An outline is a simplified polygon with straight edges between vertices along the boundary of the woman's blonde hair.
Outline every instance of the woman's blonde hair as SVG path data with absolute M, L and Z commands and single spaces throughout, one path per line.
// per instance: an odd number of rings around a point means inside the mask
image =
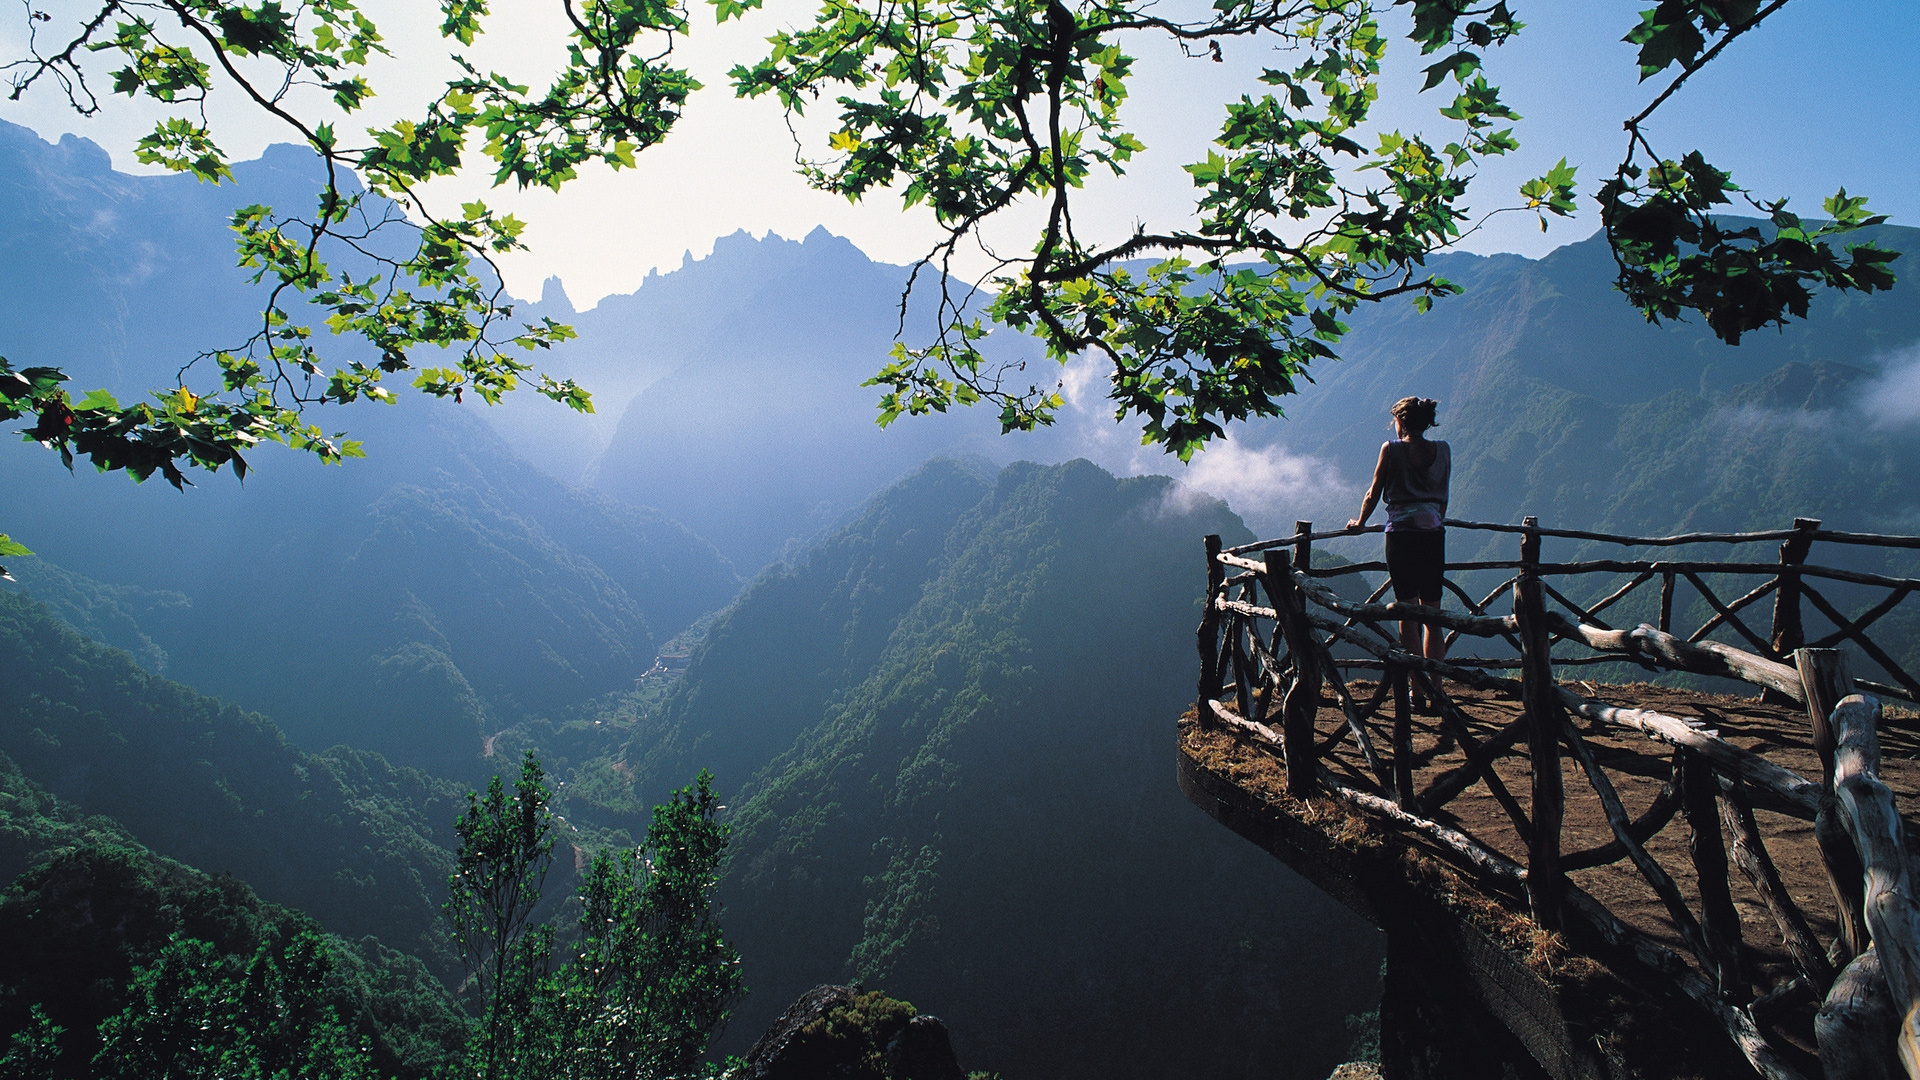
M 1416 397 L 1405 397 L 1396 402 L 1390 409 L 1391 415 L 1405 426 L 1411 434 L 1417 435 L 1437 425 L 1436 413 L 1438 404 L 1436 400 Z

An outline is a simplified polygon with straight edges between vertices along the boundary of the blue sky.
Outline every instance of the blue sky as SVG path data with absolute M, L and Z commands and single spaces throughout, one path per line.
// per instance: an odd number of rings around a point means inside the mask
M 705 84 L 668 143 L 645 153 L 635 171 L 593 171 L 560 193 L 487 191 L 482 177 L 444 183 L 439 198 L 487 197 L 528 219 L 531 252 L 512 257 L 506 268 L 514 292 L 537 296 L 542 278 L 557 274 L 580 306 L 637 287 L 650 269 L 677 266 L 684 251 L 704 255 L 715 237 L 741 229 L 799 237 L 822 223 L 878 258 L 903 262 L 922 254 L 937 235 L 926 213 L 904 213 L 886 196 L 858 206 L 809 190 L 792 174 L 792 143 L 777 111 L 767 102 L 736 102 L 726 93 L 725 69 L 752 55 L 767 32 L 806 19 L 811 3 L 771 0 L 745 23 L 715 29 L 703 6 L 680 53 Z M 1761 197 L 1790 196 L 1795 209 L 1817 213 L 1820 199 L 1842 186 L 1905 224 L 1920 224 L 1920 117 L 1919 4 L 1912 0 L 1796 0 L 1689 82 L 1647 128 L 1662 152 L 1674 156 L 1696 147 Z M 1521 114 L 1521 152 L 1485 167 L 1471 197 L 1482 208 L 1509 203 L 1518 184 L 1564 156 L 1580 168 L 1583 213 L 1543 234 L 1526 214 L 1497 219 L 1464 246 L 1536 255 L 1589 234 L 1597 226 L 1586 200 L 1625 148 L 1620 122 L 1641 108 L 1664 82 L 1638 83 L 1632 48 L 1619 40 L 1652 0 L 1517 0 L 1512 6 L 1529 28 L 1489 58 L 1488 71 Z M 1286 63 L 1269 46 L 1229 44 L 1224 65 L 1183 58 L 1167 43 L 1136 37 L 1126 47 L 1141 58 L 1126 116 L 1150 148 L 1126 178 L 1090 185 L 1076 215 L 1083 229 L 1122 235 L 1138 220 L 1158 229 L 1186 221 L 1193 190 L 1180 166 L 1204 155 L 1225 100 L 1259 90 L 1259 69 Z M 395 5 L 395 15 L 368 2 L 399 56 L 374 73 L 382 95 L 365 116 L 377 122 L 404 113 L 444 76 L 444 48 L 421 14 L 429 5 Z M 499 3 L 495 29 L 469 55 L 531 82 L 557 57 L 561 41 L 549 2 Z M 140 105 L 115 98 L 102 118 L 80 119 L 44 92 L 19 103 L 0 102 L 0 115 L 53 138 L 70 131 L 100 141 L 121 168 L 133 168 L 128 147 L 153 121 Z M 1433 110 L 1446 103 L 1442 90 L 1416 95 L 1421 59 L 1403 41 L 1392 53 L 1377 115 L 1383 128 L 1446 130 Z M 212 113 L 235 156 L 250 156 L 283 135 L 243 108 L 218 104 Z M 1002 245 L 1025 248 L 1027 220 L 1004 222 L 996 238 Z M 0 47 L 15 52 L 19 26 L 0 24 Z

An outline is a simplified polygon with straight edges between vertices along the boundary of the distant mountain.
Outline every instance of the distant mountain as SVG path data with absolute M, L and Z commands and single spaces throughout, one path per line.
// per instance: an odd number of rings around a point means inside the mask
M 1441 436 L 1454 445 L 1453 514 L 1507 522 L 1532 513 L 1546 523 L 1632 532 L 1786 526 L 1794 515 L 1821 517 L 1840 528 L 1920 531 L 1920 412 L 1887 408 L 1889 398 L 1913 398 L 1920 343 L 1920 229 L 1882 226 L 1861 237 L 1909 254 L 1891 265 L 1902 280 L 1893 290 L 1868 296 L 1817 294 L 1809 318 L 1726 347 L 1697 321 L 1649 325 L 1612 287 L 1614 265 L 1600 236 L 1568 245 L 1537 261 L 1513 256 L 1445 255 L 1429 263 L 1467 289 L 1423 315 L 1397 303 L 1356 313 L 1339 362 L 1316 367 L 1314 385 L 1288 406 L 1288 419 L 1247 426 L 1242 442 L 1312 454 L 1354 486 L 1363 484 L 1387 430 L 1386 405 L 1410 393 L 1440 399 Z M 1325 521 L 1351 514 L 1339 504 L 1318 509 Z
M 127 648 L 152 669 L 276 716 L 295 739 L 314 750 L 345 741 L 450 775 L 481 774 L 486 736 L 533 713 L 548 713 L 625 686 L 652 665 L 656 646 L 728 600 L 739 585 L 735 570 L 710 544 L 663 514 L 560 482 L 526 464 L 467 407 L 406 396 L 402 405 L 325 410 L 369 446 L 370 458 L 332 469 L 272 446 L 257 451 L 245 490 L 225 475 L 194 477 L 200 486 L 183 495 L 130 483 L 124 475 L 65 474 L 47 451 L 15 441 L 0 446 L 5 528 L 43 556 L 13 562 L 22 583 L 87 634 Z M 182 177 L 133 177 L 113 172 L 99 147 L 71 136 L 52 146 L 14 125 L 0 126 L 0 287 L 29 300 L 0 307 L 0 352 L 19 364 L 63 364 L 86 390 L 102 385 L 129 399 L 164 384 L 193 352 L 244 336 L 262 298 L 235 266 L 226 220 L 233 206 L 263 200 L 294 209 L 310 198 L 315 175 L 307 152 L 283 147 L 235 168 L 236 184 L 213 187 Z
M 521 462 L 463 406 L 409 400 L 365 415 L 358 427 L 371 445 L 369 457 L 332 470 L 284 454 L 242 489 L 222 476 L 184 494 L 138 488 L 121 476 L 67 475 L 54 462 L 22 453 L 0 454 L 0 478 L 26 500 L 8 509 L 8 521 L 54 568 L 27 558 L 10 564 L 26 590 L 72 616 L 77 627 L 135 652 L 158 671 L 276 716 L 295 740 L 315 750 L 345 741 L 451 776 L 480 773 L 485 736 L 533 713 L 555 713 L 585 698 L 628 686 L 653 663 L 656 645 L 731 598 L 739 581 L 728 561 L 701 539 L 662 514 L 557 483 Z
M 817 228 L 801 242 L 736 234 L 719 240 L 711 257 L 646 282 L 634 295 L 603 300 L 601 308 L 644 305 L 671 313 L 672 339 L 684 351 L 675 366 L 627 404 L 618 428 L 587 474 L 596 488 L 625 501 L 658 507 L 709 538 L 743 569 L 764 565 L 788 543 L 822 532 L 876 491 L 937 453 L 1004 453 L 995 419 L 980 411 L 915 419 L 882 431 L 875 423 L 877 391 L 860 386 L 883 362 L 895 335 L 906 268 L 870 261 L 848 242 Z

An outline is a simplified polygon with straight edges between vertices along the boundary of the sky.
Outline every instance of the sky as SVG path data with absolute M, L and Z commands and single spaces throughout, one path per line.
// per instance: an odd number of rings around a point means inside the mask
M 808 188 L 793 171 L 793 140 L 776 103 L 732 98 L 726 68 L 759 57 L 765 35 L 807 19 L 811 3 L 771 0 L 745 21 L 717 27 L 704 4 L 693 10 L 693 32 L 678 42 L 675 54 L 704 84 L 665 143 L 644 152 L 635 170 L 591 167 L 559 193 L 490 188 L 487 168 L 435 185 L 429 196 L 450 203 L 479 196 L 526 219 L 529 249 L 503 263 L 511 292 L 534 298 L 548 276 L 560 277 L 577 308 L 636 289 L 652 269 L 670 270 L 736 230 L 800 238 L 820 224 L 877 259 L 905 264 L 925 253 L 940 235 L 928 212 L 900 210 L 897 198 L 877 193 L 858 205 Z M 1820 200 L 1843 186 L 1900 223 L 1920 225 L 1920 117 L 1913 107 L 1920 85 L 1920 4 L 1910 0 L 1796 0 L 1690 80 L 1645 129 L 1670 157 L 1697 148 L 1759 197 L 1791 197 L 1793 209 L 1818 214 Z M 1619 41 L 1650 0 L 1519 0 L 1511 6 L 1527 27 L 1513 43 L 1490 53 L 1486 70 L 1519 114 L 1520 152 L 1484 165 L 1468 199 L 1477 208 L 1511 205 L 1517 185 L 1564 157 L 1579 168 L 1581 214 L 1542 233 L 1531 214 L 1499 215 L 1461 244 L 1466 250 L 1541 255 L 1598 228 L 1590 197 L 1625 149 L 1620 123 L 1650 100 L 1664 81 L 1637 82 L 1633 47 Z M 1125 45 L 1139 60 L 1123 118 L 1149 147 L 1124 178 L 1091 183 L 1075 204 L 1083 238 L 1124 236 L 1137 222 L 1159 231 L 1191 222 L 1193 187 L 1180 166 L 1204 157 L 1226 101 L 1264 89 L 1255 80 L 1264 66 L 1286 66 L 1287 57 L 1253 41 L 1228 44 L 1224 63 L 1185 58 L 1165 40 L 1134 36 Z M 383 122 L 416 110 L 451 69 L 426 4 L 367 1 L 362 7 L 380 24 L 395 55 L 369 73 L 380 96 L 347 125 Z M 563 40 L 554 0 L 496 0 L 489 33 L 467 52 L 477 64 L 535 84 L 559 62 Z M 139 172 L 130 149 L 155 116 L 143 103 L 113 97 L 96 117 L 78 117 L 58 94 L 40 87 L 18 101 L 0 100 L 0 116 L 52 140 L 70 132 L 101 143 L 121 170 Z M 1445 90 L 1418 94 L 1420 57 L 1403 39 L 1390 50 L 1376 117 L 1378 129 L 1424 130 L 1446 141 Z M 286 130 L 227 93 L 209 109 L 216 131 L 235 160 L 287 139 Z M 1000 222 L 991 238 L 1015 251 L 1031 245 L 1032 213 Z M 12 15 L 0 26 L 0 51 L 20 56 L 24 20 Z M 69 18 L 87 3 L 70 1 L 48 7 Z

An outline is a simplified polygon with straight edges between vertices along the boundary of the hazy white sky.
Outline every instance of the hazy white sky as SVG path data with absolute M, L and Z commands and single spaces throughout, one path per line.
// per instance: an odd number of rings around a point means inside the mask
M 727 90 L 726 68 L 757 57 L 760 39 L 777 27 L 805 20 L 810 3 L 770 0 L 768 9 L 743 22 L 717 28 L 703 4 L 677 54 L 705 84 L 666 143 L 643 153 L 635 170 L 592 169 L 560 193 L 487 190 L 486 173 L 445 184 L 438 198 L 484 196 L 527 220 L 531 250 L 506 261 L 509 284 L 516 294 L 537 297 L 542 279 L 557 274 L 582 309 L 609 293 L 633 291 L 651 269 L 677 267 L 684 253 L 704 256 L 715 237 L 742 229 L 800 237 L 818 224 L 849 238 L 875 259 L 904 263 L 924 253 L 938 235 L 925 211 L 904 213 L 885 196 L 857 206 L 808 189 L 792 172 L 793 144 L 777 107 L 769 101 L 736 102 Z M 1912 108 L 1920 82 L 1920 4 L 1910 0 L 1797 0 L 1696 77 L 1656 118 L 1655 145 L 1673 155 L 1697 147 L 1760 196 L 1791 195 L 1795 209 L 1818 212 L 1819 200 L 1843 185 L 1904 224 L 1920 224 L 1920 122 Z M 1518 183 L 1564 156 L 1580 167 L 1581 195 L 1590 195 L 1624 149 L 1619 122 L 1639 109 L 1662 83 L 1637 84 L 1631 47 L 1618 41 L 1651 0 L 1520 0 L 1514 6 L 1528 29 L 1488 61 L 1492 77 L 1521 114 L 1521 153 L 1485 167 L 1473 193 L 1476 207 L 1505 205 Z M 1140 60 L 1125 116 L 1149 148 L 1126 178 L 1093 184 L 1075 213 L 1084 237 L 1123 234 L 1138 220 L 1160 230 L 1188 220 L 1193 190 L 1180 165 L 1202 158 L 1220 119 L 1219 102 L 1258 90 L 1259 69 L 1287 61 L 1253 42 L 1227 46 L 1225 64 L 1185 58 L 1166 42 L 1139 36 L 1126 45 Z M 448 75 L 444 47 L 427 18 L 429 4 L 365 3 L 397 53 L 372 73 L 381 96 L 356 125 L 406 114 Z M 468 52 L 481 65 L 535 84 L 558 61 L 562 40 L 553 0 L 496 0 L 490 34 Z M 69 131 L 99 141 L 124 170 L 137 171 L 129 147 L 153 121 L 144 106 L 116 97 L 100 117 L 80 118 L 44 89 L 19 102 L 0 101 L 0 116 L 54 139 Z M 1428 129 L 1446 138 L 1443 90 L 1417 96 L 1419 57 L 1398 41 L 1377 115 L 1381 128 Z M 1591 209 L 1543 234 L 1527 214 L 1500 218 L 1465 244 L 1470 250 L 1540 254 L 1597 228 Z M 223 102 L 214 114 L 230 152 L 242 159 L 287 136 L 236 102 Z M 1027 220 L 1004 222 L 995 235 L 1010 249 L 1025 249 Z M 21 19 L 12 15 L 0 29 L 0 49 L 18 56 Z M 84 3 L 47 4 L 55 12 Z

